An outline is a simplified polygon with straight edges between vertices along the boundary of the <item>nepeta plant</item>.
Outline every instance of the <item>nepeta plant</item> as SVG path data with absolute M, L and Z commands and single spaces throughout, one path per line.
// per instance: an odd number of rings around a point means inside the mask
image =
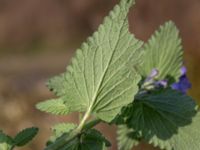
M 111 144 L 94 126 L 102 122 L 117 125 L 118 129 L 118 150 L 131 150 L 133 146 L 137 145 L 143 140 L 161 149 L 172 150 L 200 150 L 200 144 L 199 132 L 200 122 L 200 115 L 198 111 L 198 107 L 194 100 L 185 93 L 191 85 L 186 75 L 186 69 L 183 64 L 181 41 L 178 35 L 178 31 L 174 24 L 170 21 L 161 26 L 159 30 L 154 33 L 147 43 L 137 39 L 129 32 L 128 19 L 127 15 L 130 7 L 134 4 L 134 0 L 121 0 L 104 20 L 103 24 L 99 27 L 97 31 L 82 44 L 81 48 L 77 50 L 76 54 L 72 59 L 71 64 L 67 67 L 67 71 L 49 80 L 48 85 L 49 89 L 54 92 L 57 98 L 38 103 L 36 107 L 40 110 L 46 112 L 56 115 L 67 115 L 73 112 L 79 112 L 81 117 L 79 124 L 67 123 L 61 123 L 52 127 L 52 135 L 47 143 L 45 150 L 106 150 Z

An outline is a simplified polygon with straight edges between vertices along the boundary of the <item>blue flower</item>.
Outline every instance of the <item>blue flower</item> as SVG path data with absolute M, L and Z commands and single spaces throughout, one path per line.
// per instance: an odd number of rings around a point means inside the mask
M 191 87 L 191 84 L 186 75 L 187 70 L 186 67 L 183 66 L 181 69 L 181 75 L 178 82 L 177 83 L 173 83 L 171 86 L 172 89 L 177 90 L 183 93 L 186 93 L 188 89 L 192 88 Z

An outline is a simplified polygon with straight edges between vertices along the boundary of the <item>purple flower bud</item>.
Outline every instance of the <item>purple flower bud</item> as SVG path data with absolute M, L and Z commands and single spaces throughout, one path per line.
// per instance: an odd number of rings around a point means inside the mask
M 153 80 L 159 73 L 159 71 L 157 69 L 153 68 L 150 74 L 146 79 L 145 82 L 147 82 Z
M 181 75 L 185 75 L 187 71 L 186 67 L 184 66 L 182 66 L 181 69 Z
M 156 87 L 159 87 L 157 88 L 161 87 L 166 88 L 168 83 L 167 84 L 167 80 L 162 80 L 155 82 Z
M 159 73 L 159 71 L 155 68 L 153 68 L 150 74 L 145 80 L 143 86 L 142 84 L 142 88 L 146 89 L 147 90 L 151 90 L 157 88 L 166 88 L 167 86 L 167 80 L 161 80 L 157 81 L 156 78 L 156 77 Z
M 159 74 L 157 73 L 159 73 L 157 69 L 154 68 L 154 70 L 153 68 L 149 77 L 153 78 Z

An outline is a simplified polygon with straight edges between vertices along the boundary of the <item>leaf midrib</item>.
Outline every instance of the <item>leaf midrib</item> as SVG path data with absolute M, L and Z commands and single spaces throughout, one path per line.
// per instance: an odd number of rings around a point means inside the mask
M 88 111 L 90 111 L 91 113 L 92 109 L 92 108 L 99 94 L 99 89 L 101 89 L 100 87 L 102 86 L 103 82 L 104 79 L 106 74 L 107 74 L 107 72 L 112 60 L 116 49 L 119 42 L 120 37 L 122 30 L 123 27 L 127 18 L 126 17 L 123 21 L 122 26 L 121 25 L 120 29 L 117 42 L 116 42 L 115 46 L 112 51 L 113 51 L 113 52 L 106 67 L 104 72 L 103 73 L 101 78 L 97 87 L 96 92 L 95 92 L 89 107 L 88 106 Z
M 102 77 L 101 77 L 96 89 L 96 93 L 95 91 L 94 94 L 92 98 L 91 103 L 89 103 L 89 105 L 83 117 L 83 118 L 80 123 L 78 127 L 77 128 L 78 133 L 80 131 L 81 131 L 85 123 L 89 117 L 93 109 L 93 105 L 94 105 L 99 93 L 99 90 L 102 85 L 104 79 L 110 65 L 114 55 L 116 49 L 119 42 L 120 37 L 122 30 L 123 27 L 127 18 L 128 17 L 125 17 L 121 26 L 120 29 L 117 42 L 116 43 L 113 49 L 112 48 L 112 53 L 110 57 L 109 61 L 106 67 L 105 68 L 104 73 L 103 71 Z

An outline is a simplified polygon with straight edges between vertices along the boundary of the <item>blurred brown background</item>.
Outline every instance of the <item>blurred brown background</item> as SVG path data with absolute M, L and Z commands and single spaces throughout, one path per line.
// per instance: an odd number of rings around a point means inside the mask
M 40 127 L 40 132 L 33 142 L 24 148 L 24 150 L 41 150 L 50 133 L 49 127 L 59 121 L 68 121 L 76 122 L 78 118 L 76 114 L 65 117 L 54 117 L 36 110 L 34 106 L 39 101 L 49 98 L 53 96 L 45 86 L 45 82 L 48 78 L 64 71 L 66 66 L 74 52 L 80 45 L 82 41 L 94 31 L 102 21 L 102 19 L 118 0 L 25 0 L 0 0 L 0 129 L 3 129 L 7 134 L 13 135 L 18 131 L 25 127 L 36 126 Z M 180 34 L 182 38 L 185 52 L 185 63 L 188 68 L 188 75 L 194 87 L 189 92 L 195 99 L 200 100 L 200 79 L 199 81 L 200 73 L 199 65 L 200 61 L 200 0 L 138 0 L 135 6 L 130 13 L 130 30 L 139 38 L 146 41 L 153 32 L 161 24 L 168 20 L 173 20 L 180 30 Z M 98 126 L 113 143 L 112 150 L 116 150 L 115 140 L 116 136 L 114 127 L 110 127 L 105 125 Z M 142 144 L 134 150 L 151 150 L 154 149 L 146 144 Z

